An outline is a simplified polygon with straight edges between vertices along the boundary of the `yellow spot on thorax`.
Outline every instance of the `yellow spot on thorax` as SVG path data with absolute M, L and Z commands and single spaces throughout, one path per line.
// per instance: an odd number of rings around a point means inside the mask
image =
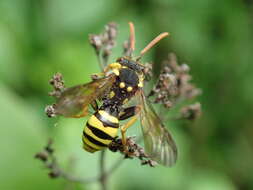
M 125 88 L 125 83 L 124 82 L 120 82 L 119 86 L 121 87 L 119 88 Z
M 128 87 L 127 88 L 127 92 L 131 92 L 133 89 L 134 88 L 130 86 Z
M 115 96 L 115 92 L 113 91 L 111 91 L 109 95 L 109 98 L 113 98 Z

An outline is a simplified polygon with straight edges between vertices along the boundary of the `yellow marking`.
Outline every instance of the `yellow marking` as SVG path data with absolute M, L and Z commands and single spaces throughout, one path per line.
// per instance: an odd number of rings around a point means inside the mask
M 104 128 L 103 123 L 93 115 L 92 115 L 88 121 L 88 123 L 92 126 L 96 126 L 98 128 Z
M 97 151 L 98 150 L 93 149 L 89 147 L 85 144 L 83 142 L 83 148 L 87 151 L 91 153 L 93 153 Z
M 124 114 L 126 113 L 123 111 L 122 110 L 119 114 L 119 117 L 123 115 Z
M 144 76 L 142 74 L 141 76 L 140 74 L 139 79 L 138 87 L 143 87 Z
M 127 66 L 123 66 L 120 68 L 129 68 Z
M 115 75 L 119 76 L 119 69 L 122 67 L 121 64 L 120 64 L 116 62 L 114 63 L 109 64 L 109 68 L 111 68 L 113 72 L 114 74 L 115 72 Z
M 127 91 L 130 92 L 133 90 L 133 87 L 129 86 L 128 88 L 127 86 Z
M 106 112 L 102 110 L 99 110 L 99 114 L 108 120 L 113 123 L 119 123 L 118 119 L 115 117 L 110 115 Z
M 132 117 L 128 122 L 123 125 L 122 124 L 121 130 L 122 138 L 122 142 L 124 150 L 126 150 L 126 134 L 125 134 L 127 129 L 132 126 L 133 126 L 133 125 L 136 121 L 138 119 L 137 115 L 136 115 Z
M 123 104 L 126 104 L 128 102 L 128 98 L 126 98 L 125 100 L 124 98 Z
M 115 75 L 119 76 L 119 71 L 120 70 L 116 69 L 111 70 L 114 71 L 112 72 L 116 74 Z
M 122 66 L 120 63 L 116 62 L 109 64 L 109 67 L 112 69 L 120 69 Z
M 91 147 L 95 149 L 100 150 L 105 148 L 107 147 L 102 147 L 94 144 L 90 142 L 87 138 L 83 136 L 82 140 L 84 140 L 82 141 Z
M 109 98 L 113 98 L 115 96 L 115 92 L 113 91 L 111 91 L 109 95 Z
M 95 127 L 100 130 L 103 131 L 112 137 L 116 137 L 118 132 L 118 128 L 107 127 L 103 125 L 101 121 L 99 121 L 93 114 L 88 121 L 88 122 L 91 126 Z M 117 122 L 118 124 L 118 120 L 117 118 Z
M 125 87 L 125 83 L 124 82 L 120 82 L 119 86 L 121 87 L 119 88 L 124 88 Z
M 98 141 L 107 145 L 111 143 L 113 141 L 111 140 L 105 140 L 98 137 L 93 134 L 91 130 L 87 127 L 85 129 L 85 133 L 92 137 L 94 139 Z

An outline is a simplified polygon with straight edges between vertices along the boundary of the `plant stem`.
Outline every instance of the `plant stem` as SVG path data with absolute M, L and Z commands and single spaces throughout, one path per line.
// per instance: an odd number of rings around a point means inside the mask
M 101 185 L 101 190 L 106 190 L 107 188 L 107 176 L 105 170 L 105 150 L 102 150 L 100 156 L 99 165 L 100 163 L 100 169 L 99 167 L 100 171 L 100 176 L 99 180 Z

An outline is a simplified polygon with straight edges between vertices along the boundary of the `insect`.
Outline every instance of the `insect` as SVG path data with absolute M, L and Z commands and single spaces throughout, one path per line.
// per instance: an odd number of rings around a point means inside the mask
M 171 166 L 176 162 L 177 156 L 177 149 L 173 139 L 154 110 L 151 104 L 144 94 L 143 88 L 144 84 L 144 75 L 143 71 L 145 66 L 140 63 L 141 57 L 153 46 L 160 40 L 168 35 L 168 33 L 162 33 L 150 42 L 141 52 L 137 58 L 132 58 L 132 53 L 135 48 L 135 40 L 134 25 L 130 21 L 130 52 L 129 56 L 121 57 L 114 62 L 104 67 L 103 71 L 99 75 L 100 77 L 86 84 L 80 85 L 65 89 L 55 104 L 55 110 L 56 114 L 68 117 L 82 117 L 88 115 L 88 106 L 91 105 L 95 112 L 88 120 L 84 128 L 82 140 L 83 142 L 83 148 L 87 151 L 92 153 L 106 148 L 116 137 L 120 128 L 122 139 L 122 143 L 125 148 L 126 144 L 126 130 L 133 125 L 138 118 L 140 118 L 145 148 L 145 151 L 150 158 L 165 166 Z M 126 107 L 128 101 L 134 97 L 137 98 L 138 102 L 135 106 Z M 130 119 L 124 124 L 120 126 L 120 121 Z M 101 101 L 101 106 L 97 103 Z

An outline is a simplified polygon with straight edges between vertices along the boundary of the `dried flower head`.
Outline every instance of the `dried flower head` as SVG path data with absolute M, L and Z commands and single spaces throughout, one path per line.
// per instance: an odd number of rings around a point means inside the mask
M 200 116 L 201 114 L 201 104 L 199 102 L 183 107 L 180 112 L 181 112 L 181 118 L 190 120 L 194 120 Z
M 64 82 L 63 78 L 61 73 L 56 73 L 49 82 L 51 86 L 52 85 L 54 89 L 54 91 L 50 92 L 49 93 L 50 96 L 53 96 L 57 98 L 60 97 L 62 91 L 65 89 Z
M 142 147 L 135 142 L 135 137 L 128 137 L 126 143 L 126 145 L 125 150 L 122 143 L 122 139 L 120 138 L 116 139 L 110 144 L 108 148 L 113 152 L 117 152 L 118 151 L 124 155 L 126 159 L 127 158 L 134 158 L 134 157 L 138 158 L 141 162 L 142 165 L 148 165 L 152 167 L 153 167 L 158 164 L 157 163 L 149 158 Z
M 115 40 L 117 36 L 117 24 L 113 22 L 110 23 L 109 23 L 105 26 L 105 30 L 103 33 L 99 34 L 93 34 L 89 35 L 89 39 L 90 43 L 94 49 L 99 59 L 100 67 L 102 68 L 107 64 L 109 56 L 110 56 L 113 48 L 116 44 L 116 42 Z
M 196 88 L 191 82 L 192 77 L 189 73 L 190 69 L 190 67 L 186 64 L 179 65 L 177 61 L 176 55 L 172 53 L 170 53 L 167 60 L 163 61 L 163 66 L 159 76 L 157 84 L 154 87 L 149 94 L 149 97 L 154 96 L 154 103 L 159 103 L 163 104 L 166 108 L 171 108 L 174 104 L 179 102 L 180 101 L 188 99 L 191 99 L 197 96 L 201 93 L 200 89 Z

